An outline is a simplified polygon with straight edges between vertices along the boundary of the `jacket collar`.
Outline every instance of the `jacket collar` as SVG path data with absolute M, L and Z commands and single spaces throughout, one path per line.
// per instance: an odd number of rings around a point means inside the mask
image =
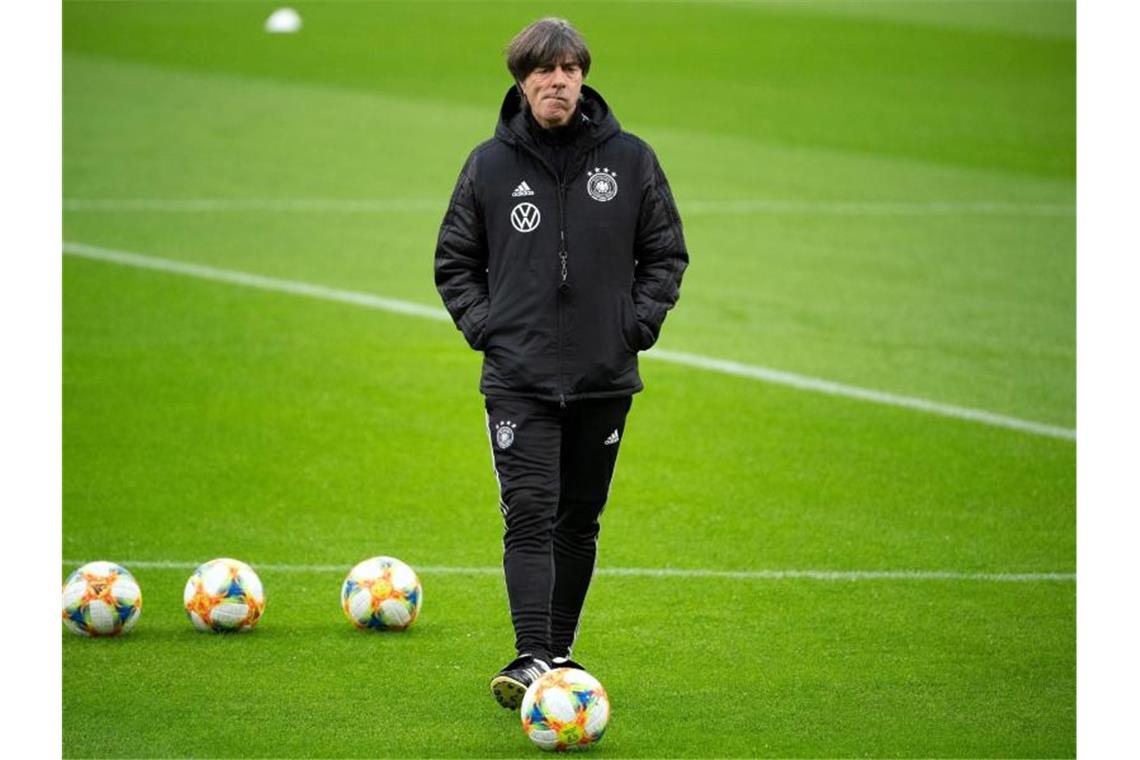
M 595 89 L 583 84 L 576 117 L 584 119 L 582 145 L 583 149 L 589 149 L 620 131 L 620 125 L 602 96 Z M 534 149 L 538 148 L 536 142 L 527 126 L 525 108 L 522 96 L 515 85 L 506 92 L 500 110 L 499 118 L 495 131 L 495 137 L 510 144 L 524 144 Z

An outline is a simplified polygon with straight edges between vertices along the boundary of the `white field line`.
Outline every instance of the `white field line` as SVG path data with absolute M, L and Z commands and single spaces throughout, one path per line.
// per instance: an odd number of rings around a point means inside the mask
M 958 201 L 807 201 L 760 199 L 739 200 L 694 200 L 679 204 L 686 215 L 755 215 L 922 216 L 967 216 L 971 215 L 1008 216 L 1071 216 L 1076 213 L 1074 204 L 1032 203 L 997 201 L 964 202 Z M 201 198 L 179 199 L 144 198 L 98 199 L 72 198 L 64 200 L 64 210 L 75 212 L 154 212 L 180 213 L 257 212 L 321 212 L 380 213 L 441 212 L 446 206 L 446 199 L 225 198 Z
M 1067 216 L 1075 214 L 1075 207 L 1071 204 L 1025 203 L 992 201 L 976 202 L 937 201 L 915 202 L 871 201 L 801 201 L 755 199 L 751 200 L 689 201 L 679 205 L 686 214 L 724 215 L 773 214 L 804 215 L 879 216 L 959 216 L 966 215 Z
M 176 199 L 142 198 L 104 199 L 64 199 L 64 211 L 103 212 L 158 212 L 191 213 L 265 211 L 274 212 L 401 212 L 436 211 L 442 214 L 447 205 L 446 200 L 430 199 L 349 199 L 321 198 L 212 198 Z
M 1011 417 L 986 411 L 944 404 L 919 398 L 902 396 L 833 382 L 768 368 L 726 360 L 709 358 L 698 355 L 661 349 L 653 349 L 647 355 L 660 360 L 763 381 L 809 391 L 855 399 L 891 406 L 907 408 L 932 414 L 1017 430 L 1044 436 L 1075 441 L 1076 432 L 1070 429 Z
M 1048 437 L 1076 441 L 1075 430 L 964 407 L 851 386 L 756 365 L 655 348 L 642 355 L 648 358 L 804 390 L 891 406 Z M 294 281 L 69 242 L 64 242 L 63 249 L 65 254 L 106 262 L 325 300 L 447 322 L 452 321 L 444 309 L 360 292 L 343 290 Z
M 595 575 L 628 577 L 743 580 L 807 580 L 841 582 L 886 580 L 893 581 L 968 581 L 1018 583 L 1052 582 L 1069 583 L 1077 581 L 1075 573 L 972 573 L 945 571 L 923 571 L 913 570 L 879 571 L 780 570 L 728 571 L 701 569 L 648 568 L 596 568 Z M 253 565 L 257 571 L 288 573 L 348 573 L 352 564 L 259 564 Z M 420 575 L 481 575 L 502 576 L 502 567 L 421 566 L 416 564 L 415 569 Z M 180 561 L 140 561 L 115 561 L 126 568 L 151 569 L 194 570 L 199 563 Z M 61 564 L 77 567 L 91 560 L 75 560 L 64 559 Z
M 66 254 L 138 268 L 148 269 L 265 290 L 303 296 L 446 322 L 451 322 L 450 317 L 444 309 L 358 292 L 325 287 L 297 281 L 293 281 L 178 261 L 73 243 L 65 243 L 63 249 Z
M 745 5 L 786 5 L 793 1 L 808 4 L 815 2 L 822 4 L 834 3 L 836 0 L 579 0 L 580 3 L 602 3 L 651 4 L 714 5 L 734 4 Z M 65 3 L 107 3 L 111 2 L 139 4 L 157 4 L 175 2 L 207 4 L 212 3 L 254 3 L 263 4 L 263 0 L 61 0 Z M 1076 0 L 988 0 L 990 4 L 1071 3 Z M 928 3 L 932 0 L 862 0 L 863 3 L 904 4 Z M 375 4 L 383 0 L 336 0 L 341 3 Z M 980 0 L 940 0 L 945 4 L 962 3 L 976 3 Z M 452 3 L 456 0 L 417 0 L 421 3 Z M 504 2 L 527 3 L 533 0 L 504 0 Z

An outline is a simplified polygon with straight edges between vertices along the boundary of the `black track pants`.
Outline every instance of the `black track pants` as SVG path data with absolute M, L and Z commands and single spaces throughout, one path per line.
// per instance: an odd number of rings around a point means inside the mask
M 558 403 L 518 398 L 488 397 L 486 406 L 493 458 L 500 489 L 500 507 L 505 520 L 504 569 L 518 652 L 542 656 L 569 656 L 576 635 L 579 617 L 593 574 L 599 529 L 598 518 L 606 503 L 631 397 L 574 401 L 562 408 Z

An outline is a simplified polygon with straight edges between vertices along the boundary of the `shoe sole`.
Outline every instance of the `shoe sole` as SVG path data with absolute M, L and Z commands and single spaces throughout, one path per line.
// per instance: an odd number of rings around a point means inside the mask
M 514 710 L 519 708 L 527 689 L 526 685 L 515 679 L 508 676 L 498 676 L 491 680 L 490 688 L 495 700 L 504 708 Z

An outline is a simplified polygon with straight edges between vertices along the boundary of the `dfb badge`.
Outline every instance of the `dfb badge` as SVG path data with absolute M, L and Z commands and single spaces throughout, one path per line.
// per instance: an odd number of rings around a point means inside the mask
M 498 422 L 495 427 L 495 438 L 496 444 L 500 449 L 504 450 L 508 448 L 513 444 L 515 437 L 514 429 L 518 426 L 509 420 Z
M 617 172 L 610 172 L 609 167 L 603 168 L 595 167 L 593 171 L 588 172 L 587 191 L 590 197 L 599 202 L 606 202 L 612 200 L 618 192 L 618 186 L 616 180 Z

